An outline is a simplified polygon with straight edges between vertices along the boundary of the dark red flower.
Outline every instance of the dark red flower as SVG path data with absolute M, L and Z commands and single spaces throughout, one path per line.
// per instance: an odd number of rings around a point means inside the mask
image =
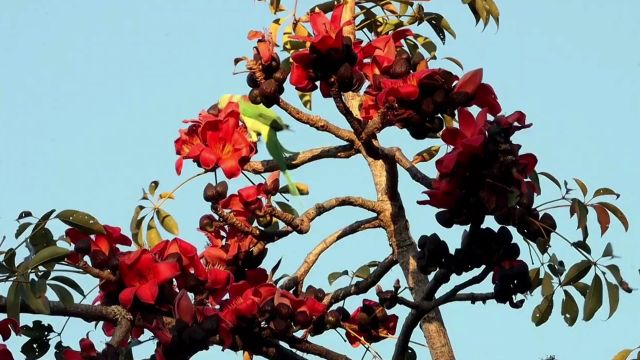
M 88 338 L 83 338 L 79 341 L 80 347 L 80 351 L 75 350 L 71 349 L 67 349 L 63 351 L 62 355 L 65 360 L 88 360 L 97 358 L 98 353 L 92 341 Z
M 12 332 L 16 334 L 20 334 L 20 328 L 18 323 L 15 319 L 9 318 L 7 318 L 0 321 L 0 337 L 1 335 L 3 341 L 7 341 L 10 337 Z
M 413 32 L 408 29 L 401 29 L 390 34 L 381 36 L 374 39 L 370 42 L 358 49 L 359 60 L 358 67 L 363 73 L 369 82 L 374 82 L 376 76 L 383 74 L 389 71 L 396 57 L 397 48 L 401 46 L 400 41 L 406 37 L 413 36 Z
M 348 322 L 346 336 L 350 344 L 354 347 L 359 347 L 363 340 L 369 343 L 374 343 L 385 339 L 390 335 L 394 335 L 396 330 L 398 319 L 398 315 L 387 315 L 385 309 L 377 302 L 370 300 L 364 299 L 362 306 L 356 309 L 352 314 Z
M 464 106 L 477 106 L 480 108 L 486 108 L 489 114 L 496 116 L 501 112 L 501 108 L 494 90 L 489 84 L 482 83 L 483 71 L 482 69 L 476 69 L 465 74 L 458 82 L 454 90 L 453 95 L 464 100 Z
M 11 352 L 4 343 L 0 343 L 0 360 L 14 360 L 14 359 Z
M 119 298 L 120 303 L 126 308 L 130 308 L 136 296 L 140 301 L 149 304 L 154 304 L 158 294 L 158 286 L 172 279 L 180 273 L 179 265 L 174 262 L 157 262 L 154 256 L 145 249 L 141 249 L 121 257 L 120 266 L 120 274 L 126 288 L 120 293 Z

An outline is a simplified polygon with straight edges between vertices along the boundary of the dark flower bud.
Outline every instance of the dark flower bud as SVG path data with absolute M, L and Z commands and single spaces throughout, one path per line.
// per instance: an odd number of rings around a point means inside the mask
M 282 319 L 289 319 L 291 318 L 293 314 L 293 310 L 290 305 L 283 303 L 281 303 L 276 305 L 276 312 L 278 317 Z
M 340 326 L 342 319 L 342 315 L 336 310 L 332 310 L 328 312 L 327 312 L 325 316 L 325 322 L 328 329 L 334 329 Z
M 254 88 L 249 92 L 248 97 L 251 103 L 257 105 L 261 104 L 262 102 L 262 97 L 260 94 L 259 88 Z
M 91 241 L 88 237 L 77 242 L 74 247 L 74 251 L 79 254 L 82 255 L 88 255 L 91 251 Z
M 305 311 L 299 311 L 295 313 L 293 323 L 297 326 L 302 329 L 305 329 L 311 326 L 312 320 L 309 314 Z
M 248 86 L 253 89 L 257 88 L 261 85 L 260 84 L 255 74 L 256 73 L 250 72 L 247 76 L 246 81 Z

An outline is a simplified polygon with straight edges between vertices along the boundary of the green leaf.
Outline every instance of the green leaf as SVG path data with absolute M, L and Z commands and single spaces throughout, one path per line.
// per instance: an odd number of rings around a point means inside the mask
M 530 293 L 532 293 L 542 284 L 542 280 L 540 276 L 540 267 L 530 269 L 529 274 L 531 281 L 532 287 L 531 285 Z
M 5 253 L 3 258 L 3 262 L 6 266 L 6 267 L 12 271 L 16 271 L 16 266 L 15 262 L 16 252 L 13 248 L 9 248 Z
M 585 300 L 583 315 L 583 320 L 588 321 L 592 319 L 595 314 L 600 308 L 602 306 L 603 298 L 603 287 L 602 280 L 598 274 L 595 274 Z
M 141 213 L 146 207 L 142 205 L 137 205 L 134 209 L 133 215 L 132 215 L 130 223 L 130 232 L 133 234 L 138 232 L 140 228 L 141 227 L 137 226 L 139 217 Z
M 152 217 L 149 222 L 147 226 L 147 243 L 149 247 L 150 248 L 154 248 L 153 247 L 162 241 L 162 237 L 157 229 L 154 218 Z
M 362 279 L 366 279 L 370 274 L 370 268 L 368 265 L 364 265 L 360 267 L 354 272 L 354 277 L 357 277 Z
M 609 188 L 598 188 L 594 193 L 593 197 L 608 196 L 615 196 L 617 200 L 620 196 L 620 194 Z
M 541 294 L 544 296 L 548 296 L 553 294 L 554 292 L 554 287 L 552 281 L 552 276 L 550 273 L 546 272 L 542 281 L 542 285 Z
M 605 278 L 606 281 L 609 300 L 609 315 L 607 319 L 611 318 L 618 308 L 619 302 L 620 289 L 619 286 L 609 281 Z
M 430 39 L 426 37 L 419 34 L 414 34 L 414 38 L 416 43 L 422 47 L 430 56 L 435 55 L 437 49 L 435 43 Z
M 328 275 L 328 281 L 329 285 L 331 285 L 341 277 L 346 276 L 349 274 L 348 270 L 344 270 L 340 272 L 333 272 Z
M 575 183 L 577 184 L 583 195 L 586 199 L 586 197 L 588 193 L 588 189 L 585 183 L 581 180 L 577 178 L 574 178 Z
M 275 202 L 279 208 L 283 211 L 296 217 L 300 217 L 298 213 L 289 203 L 280 201 L 275 201 Z
M 45 248 L 40 251 L 31 259 L 30 264 L 30 268 L 35 268 L 45 263 L 53 261 L 57 262 L 65 258 L 69 252 L 69 250 L 56 246 L 50 246 Z
M 142 230 L 142 226 L 147 215 L 144 215 L 136 221 L 135 227 L 135 231 L 132 231 L 132 239 L 135 245 L 139 248 L 143 248 L 145 247 L 144 240 L 144 233 Z
M 435 146 L 430 146 L 430 147 L 419 152 L 413 157 L 412 162 L 415 165 L 419 163 L 426 162 L 427 162 L 431 160 L 436 157 L 440 150 L 441 146 L 439 145 L 433 145 Z
M 461 61 L 455 58 L 451 57 L 444 57 L 441 59 L 446 60 L 447 60 L 453 63 L 457 66 L 463 71 L 464 71 L 464 67 Z
M 36 297 L 29 283 L 23 283 L 20 287 L 21 292 L 24 300 L 36 313 L 45 314 L 49 313 L 48 309 L 39 298 Z M 44 302 L 47 300 L 43 298 Z
M 82 296 L 85 296 L 85 293 L 81 286 L 74 280 L 68 277 L 64 276 L 54 276 L 49 279 L 49 281 L 52 281 L 60 283 L 72 289 Z
M 624 213 L 616 206 L 610 203 L 606 202 L 600 202 L 596 204 L 603 206 L 604 207 L 612 214 L 618 219 L 623 226 L 626 232 L 629 228 L 629 223 Z
M 562 187 L 560 181 L 548 172 L 540 172 L 537 174 L 546 178 L 552 182 L 561 190 L 562 190 Z
M 155 180 L 151 182 L 148 187 L 148 192 L 152 197 L 155 196 L 155 193 L 159 185 L 159 181 Z
M 586 227 L 587 221 L 588 209 L 584 203 L 577 198 L 573 198 L 571 202 L 570 211 L 570 216 L 572 217 L 577 214 L 578 224 L 578 229 L 582 229 Z
M 82 231 L 88 234 L 106 234 L 105 230 L 96 218 L 91 215 L 87 213 L 75 210 L 63 210 L 56 215 L 57 220 L 58 219 L 67 225 Z
M 304 107 L 310 111 L 312 110 L 312 93 L 308 93 L 298 92 L 298 96 L 300 100 Z
M 561 313 L 565 322 L 566 322 L 568 326 L 572 326 L 576 323 L 579 313 L 579 309 L 574 297 L 566 290 L 564 290 L 564 298 L 562 302 L 562 306 Z
M 14 319 L 19 323 L 20 321 L 20 312 L 21 292 L 18 287 L 21 284 L 17 281 L 13 281 L 10 286 L 7 293 L 7 317 Z
M 586 298 L 589 289 L 589 285 L 583 282 L 578 282 L 572 285 L 580 294 L 583 298 Z
M 166 231 L 172 234 L 177 236 L 179 233 L 179 228 L 177 223 L 173 217 L 165 210 L 161 208 L 157 208 L 156 215 L 162 226 Z
M 60 302 L 67 306 L 70 305 L 74 304 L 74 300 L 72 294 L 64 287 L 60 285 L 56 284 L 49 283 L 48 285 L 56 294 Z
M 31 339 L 27 341 L 21 346 L 21 353 L 25 355 L 25 360 L 36 360 L 41 358 L 46 355 L 50 348 L 49 338 Z
M 624 349 L 616 354 L 613 358 L 612 360 L 626 360 L 629 356 L 634 350 L 635 349 Z
M 20 212 L 16 220 L 17 221 L 19 221 L 28 217 L 32 217 L 33 215 L 31 211 L 29 211 L 25 210 L 25 211 Z
M 602 254 L 602 258 L 607 257 L 613 258 L 614 256 L 612 244 L 609 241 L 605 247 Z
M 612 275 L 618 284 L 619 285 L 625 280 L 622 278 L 620 269 L 617 265 L 613 264 L 610 264 L 605 266 L 609 271 Z
M 579 281 L 587 275 L 591 269 L 593 265 L 592 261 L 588 260 L 583 260 L 578 262 L 570 267 L 560 285 L 565 286 L 572 285 Z
M 547 296 L 542 299 L 541 303 L 534 308 L 532 315 L 532 322 L 537 326 L 544 324 L 549 318 L 552 312 L 553 308 L 553 296 Z
M 26 223 L 21 223 L 18 227 L 15 233 L 15 239 L 17 239 L 33 224 L 30 222 L 24 222 Z

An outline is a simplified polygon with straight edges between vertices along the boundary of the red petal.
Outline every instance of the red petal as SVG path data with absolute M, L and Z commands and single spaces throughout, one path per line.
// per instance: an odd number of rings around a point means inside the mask
M 131 287 L 124 289 L 119 295 L 119 303 L 124 307 L 128 309 L 132 305 L 135 293 L 136 293 L 137 288 L 135 287 Z
M 159 285 L 177 276 L 180 272 L 179 265 L 174 262 L 160 262 L 162 263 L 157 263 L 153 265 L 153 276 L 155 280 Z
M 177 296 L 175 301 L 174 312 L 174 316 L 178 319 L 185 321 L 189 325 L 193 324 L 194 317 L 194 307 L 192 302 L 186 290 L 181 290 Z
M 176 160 L 175 167 L 175 168 L 177 175 L 181 175 L 181 173 L 183 166 L 184 159 L 181 157 L 180 157 Z
M 474 94 L 477 88 L 480 84 L 482 80 L 483 74 L 483 69 L 481 68 L 469 72 L 464 75 L 458 82 L 453 92 L 460 92 L 470 94 Z
M 149 282 L 137 288 L 136 293 L 137 297 L 143 302 L 150 304 L 154 304 L 158 294 L 158 283 L 154 281 L 149 281 Z

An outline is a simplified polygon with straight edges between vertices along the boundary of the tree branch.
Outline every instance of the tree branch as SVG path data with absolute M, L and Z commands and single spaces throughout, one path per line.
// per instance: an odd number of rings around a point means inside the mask
M 295 169 L 308 163 L 323 159 L 346 159 L 352 157 L 357 153 L 352 144 L 338 146 L 324 147 L 311 149 L 286 157 L 287 169 Z M 279 166 L 275 160 L 264 160 L 262 161 L 252 161 L 246 164 L 243 168 L 243 170 L 256 174 L 260 174 L 275 171 L 280 169 Z
M 373 217 L 352 223 L 344 228 L 335 232 L 326 238 L 320 243 L 305 257 L 304 261 L 300 266 L 295 273 L 290 276 L 280 287 L 287 290 L 291 290 L 298 285 L 301 285 L 309 272 L 323 253 L 330 247 L 338 241 L 348 236 L 367 229 L 378 228 L 381 224 L 377 217 Z
M 385 153 L 392 157 L 399 166 L 406 170 L 406 171 L 414 181 L 424 186 L 429 189 L 432 187 L 433 179 L 428 176 L 419 170 L 404 154 L 400 149 L 396 147 L 384 149 Z
M 356 117 L 345 101 L 342 94 L 337 87 L 338 86 L 333 86 L 331 90 L 331 95 L 337 108 L 347 121 L 353 130 L 357 137 L 362 133 L 362 129 L 361 122 L 363 121 Z
M 353 284 L 336 290 L 326 296 L 323 302 L 328 305 L 332 305 L 349 297 L 355 295 L 364 294 L 376 285 L 398 262 L 392 255 L 390 255 L 382 261 L 368 277 Z
M 281 98 L 279 99 L 278 106 L 293 118 L 302 123 L 310 126 L 320 131 L 329 133 L 342 140 L 354 144 L 357 148 L 359 143 L 354 133 L 348 130 L 344 129 L 332 124 L 328 121 L 319 116 L 306 113 Z
M 332 360 L 350 360 L 350 358 L 342 354 L 333 351 L 327 348 L 297 337 L 292 337 L 284 341 L 292 348 L 308 354 L 314 355 L 325 359 Z
M 461 291 L 469 287 L 480 283 L 485 280 L 488 275 L 493 271 L 490 267 L 485 267 L 479 274 L 455 286 L 449 291 L 440 297 L 433 301 L 424 301 L 417 303 L 417 307 L 411 310 L 404 323 L 398 338 L 392 360 L 403 360 L 406 353 L 411 336 L 414 330 L 419 324 L 422 318 L 430 312 L 436 309 L 441 305 L 450 301 Z
M 314 220 L 318 217 L 338 207 L 349 206 L 358 207 L 375 213 L 379 213 L 379 204 L 375 201 L 356 196 L 346 196 L 330 199 L 321 203 L 316 204 L 301 215 L 293 220 L 288 217 L 280 219 L 288 225 L 288 227 L 277 232 L 275 238 L 279 239 L 288 235 L 295 231 L 296 233 L 305 234 L 310 231 L 311 223 Z

